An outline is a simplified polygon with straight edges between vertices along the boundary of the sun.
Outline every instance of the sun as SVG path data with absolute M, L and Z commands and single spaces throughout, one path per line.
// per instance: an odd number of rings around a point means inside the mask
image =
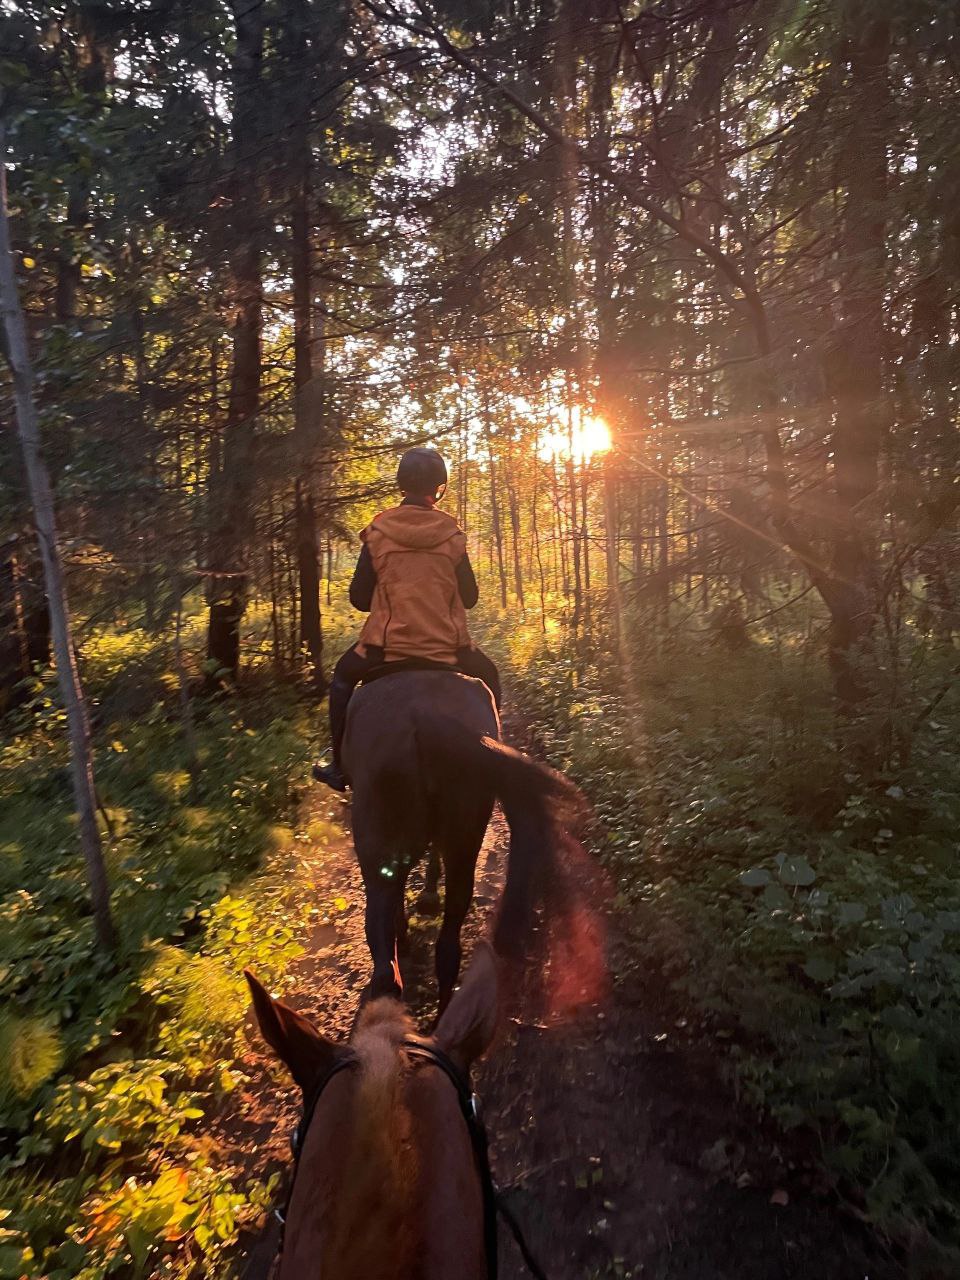
M 540 438 L 539 455 L 546 460 L 555 459 L 571 459 L 576 463 L 582 465 L 611 450 L 613 441 L 610 428 L 603 418 L 595 415 L 575 414 L 572 433 L 556 425 Z
M 603 418 L 598 416 L 588 416 L 583 419 L 578 432 L 575 432 L 574 439 L 575 452 L 581 451 L 585 461 L 597 455 L 609 452 L 612 447 L 612 436 L 609 426 Z

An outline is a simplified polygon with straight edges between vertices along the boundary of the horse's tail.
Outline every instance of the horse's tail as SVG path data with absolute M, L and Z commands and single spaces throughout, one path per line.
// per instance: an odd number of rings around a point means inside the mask
M 570 926 L 564 931 L 571 944 L 589 910 L 585 906 L 586 857 L 574 835 L 587 809 L 581 791 L 564 775 L 489 736 L 481 736 L 453 718 L 431 711 L 421 711 L 418 717 L 417 740 L 432 769 L 441 774 L 454 770 L 459 778 L 474 777 L 497 796 L 509 826 L 510 842 L 506 880 L 493 931 L 494 949 L 508 958 L 517 958 L 527 950 L 535 930 L 537 908 L 543 906 L 550 922 Z

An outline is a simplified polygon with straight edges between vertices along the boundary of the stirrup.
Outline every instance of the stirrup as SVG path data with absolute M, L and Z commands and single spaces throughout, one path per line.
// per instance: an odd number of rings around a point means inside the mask
M 347 790 L 349 784 L 340 767 L 334 762 L 324 765 L 318 762 L 312 766 L 312 775 L 315 780 L 326 785 L 336 792 L 343 793 Z

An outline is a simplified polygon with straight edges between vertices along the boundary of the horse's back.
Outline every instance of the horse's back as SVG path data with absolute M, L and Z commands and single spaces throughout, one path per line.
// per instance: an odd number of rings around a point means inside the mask
M 443 811 L 463 804 L 454 779 L 433 767 L 425 767 L 417 729 L 432 714 L 456 721 L 469 735 L 499 737 L 499 722 L 491 693 L 481 681 L 452 671 L 406 671 L 382 677 L 360 688 L 352 697 L 342 757 L 353 787 L 353 828 L 358 847 L 366 835 L 380 843 L 386 838 L 411 849 L 422 849 L 432 837 Z
M 361 687 L 352 697 L 343 751 L 346 763 L 353 777 L 354 767 L 361 772 L 387 764 L 394 765 L 398 759 L 413 761 L 418 714 L 433 712 L 458 721 L 467 729 L 482 735 L 499 737 L 499 725 L 491 693 L 482 682 L 457 672 L 423 670 L 402 672 L 382 677 Z

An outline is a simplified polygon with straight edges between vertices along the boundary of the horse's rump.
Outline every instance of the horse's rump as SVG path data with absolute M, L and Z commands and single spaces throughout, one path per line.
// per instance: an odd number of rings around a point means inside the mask
M 465 804 L 472 810 L 483 803 L 492 804 L 492 792 L 485 786 L 478 795 L 475 781 L 457 775 L 452 761 L 439 757 L 424 758 L 425 738 L 421 727 L 437 715 L 455 722 L 467 738 L 499 737 L 499 722 L 491 694 L 483 683 L 454 671 L 404 671 L 385 677 L 359 689 L 352 699 L 342 754 L 353 788 L 353 821 L 355 838 L 385 841 L 392 855 L 416 857 L 454 822 L 463 820 Z

